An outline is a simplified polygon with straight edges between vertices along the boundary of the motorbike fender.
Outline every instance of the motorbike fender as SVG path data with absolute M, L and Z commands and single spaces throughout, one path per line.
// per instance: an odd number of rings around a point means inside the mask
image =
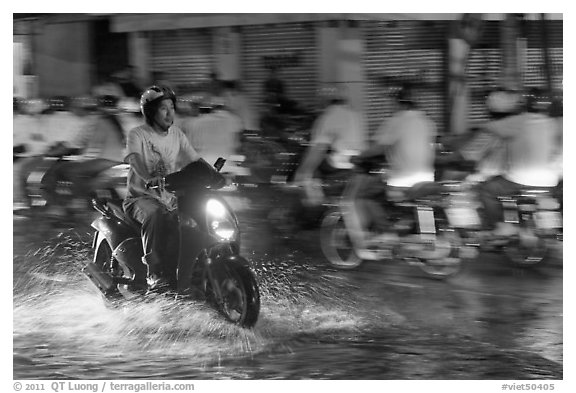
M 236 269 L 240 268 L 253 277 L 243 283 L 254 286 L 249 292 L 259 297 L 258 292 L 259 293 L 256 275 L 249 262 L 243 256 L 230 254 L 228 255 L 221 255 L 219 258 L 211 260 L 206 270 L 206 278 L 211 281 L 212 288 L 216 290 L 215 294 L 219 301 L 221 301 L 221 292 L 216 288 L 220 288 L 222 278 L 229 276 L 229 269 Z M 259 302 L 259 299 L 251 299 L 254 303 Z
M 133 274 L 132 278 L 136 281 L 145 281 L 147 274 L 147 266 L 142 262 L 143 250 L 141 240 L 142 239 L 133 237 L 125 240 L 118 245 L 114 250 L 112 254 L 114 257 L 123 268 L 125 272 L 129 271 Z
M 180 226 L 180 251 L 178 259 L 177 274 L 178 289 L 184 289 L 189 287 L 191 282 L 193 272 L 195 269 L 197 260 L 202 251 L 206 250 L 213 246 L 218 241 L 215 237 L 197 228 L 193 228 L 185 226 Z
M 134 230 L 124 223 L 114 218 L 101 216 L 94 220 L 91 225 L 99 233 L 98 238 L 102 237 L 106 239 L 113 250 L 127 238 L 135 237 Z

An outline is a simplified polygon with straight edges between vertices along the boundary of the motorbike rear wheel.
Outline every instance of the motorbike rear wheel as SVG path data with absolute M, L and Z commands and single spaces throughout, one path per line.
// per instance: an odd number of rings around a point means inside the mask
M 332 211 L 324 217 L 321 224 L 320 235 L 321 248 L 324 255 L 331 265 L 339 269 L 354 269 L 361 265 L 362 259 L 356 253 L 347 229 L 344 222 L 342 214 L 338 211 Z
M 233 323 L 246 328 L 252 328 L 256 323 L 259 315 L 260 307 L 260 296 L 257 283 L 253 274 L 247 266 L 247 262 L 242 257 L 236 257 L 235 259 L 226 261 L 211 267 L 213 269 L 212 274 L 213 281 L 206 278 L 205 286 L 208 301 L 214 303 L 221 314 L 228 320 Z M 212 286 L 217 285 L 218 291 Z

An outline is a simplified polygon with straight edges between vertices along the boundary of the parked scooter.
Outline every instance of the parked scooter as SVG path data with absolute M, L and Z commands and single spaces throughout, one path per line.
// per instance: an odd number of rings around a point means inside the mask
M 376 253 L 380 260 L 398 258 L 417 266 L 431 277 L 442 279 L 452 276 L 460 271 L 462 259 L 466 257 L 473 257 L 475 250 L 464 245 L 460 237 L 459 230 L 453 221 L 465 214 L 470 214 L 471 207 L 459 206 L 459 210 L 453 211 L 448 196 L 458 190 L 458 184 L 453 182 L 443 183 L 426 182 L 418 184 L 396 197 L 390 196 L 383 206 L 386 213 L 386 226 L 391 236 L 382 236 L 370 245 L 371 251 Z M 328 261 L 335 267 L 342 269 L 353 269 L 361 265 L 363 261 L 359 256 L 357 245 L 353 240 L 354 225 L 353 221 L 357 214 L 353 205 L 362 184 L 367 176 L 382 175 L 381 170 L 376 167 L 375 163 L 365 162 L 357 166 L 342 196 L 337 208 L 328 211 L 321 224 L 321 248 Z M 458 223 L 473 224 L 467 218 Z
M 188 165 L 180 171 L 166 176 L 165 185 L 167 190 L 175 193 L 178 198 L 178 209 L 175 217 L 174 236 L 171 236 L 170 254 L 164 256 L 170 285 L 166 293 L 185 298 L 203 298 L 220 312 L 227 320 L 244 327 L 253 327 L 257 321 L 260 308 L 260 296 L 256 278 L 247 260 L 239 255 L 240 236 L 237 218 L 225 201 L 213 192 L 225 186 L 225 179 L 219 172 L 225 160 L 219 159 L 215 165 L 218 171 L 201 159 Z M 141 259 L 143 254 L 139 225 L 122 211 L 121 200 L 105 199 L 94 199 L 94 206 L 102 215 L 91 224 L 96 230 L 93 246 L 95 259 L 85 267 L 84 271 L 107 299 L 114 300 L 149 294 L 144 288 L 147 270 Z

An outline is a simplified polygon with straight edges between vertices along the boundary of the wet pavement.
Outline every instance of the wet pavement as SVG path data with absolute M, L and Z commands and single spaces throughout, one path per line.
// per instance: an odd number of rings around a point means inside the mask
M 315 230 L 302 231 L 285 238 L 275 231 L 267 217 L 271 193 L 253 190 L 229 197 L 231 204 L 237 209 L 243 233 L 242 254 L 250 260 L 258 276 L 262 298 L 261 314 L 255 329 L 246 330 L 230 325 L 202 303 L 179 303 L 161 297 L 144 303 L 127 303 L 121 308 L 110 308 L 79 270 L 91 259 L 91 231 L 87 223 L 50 225 L 47 220 L 14 218 L 13 301 L 14 379 L 245 379 L 484 380 L 501 379 L 514 380 L 563 379 L 563 272 L 561 256 L 548 264 L 532 269 L 513 267 L 500 255 L 486 253 L 466 262 L 462 273 L 446 281 L 429 279 L 418 268 L 398 262 L 366 262 L 353 271 L 339 271 L 329 266 L 319 250 L 318 236 Z

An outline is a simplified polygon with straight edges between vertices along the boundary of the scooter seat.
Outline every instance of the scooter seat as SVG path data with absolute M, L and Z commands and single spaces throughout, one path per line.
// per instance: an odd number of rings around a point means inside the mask
M 388 193 L 389 198 L 394 202 L 412 201 L 420 199 L 434 195 L 439 195 L 443 192 L 443 187 L 441 184 L 434 182 L 420 182 L 409 188 L 401 188 L 391 187 Z
M 107 205 L 113 215 L 131 227 L 137 232 L 140 232 L 141 228 L 141 225 L 124 212 L 122 205 L 122 200 L 115 201 L 117 200 L 108 200 Z

